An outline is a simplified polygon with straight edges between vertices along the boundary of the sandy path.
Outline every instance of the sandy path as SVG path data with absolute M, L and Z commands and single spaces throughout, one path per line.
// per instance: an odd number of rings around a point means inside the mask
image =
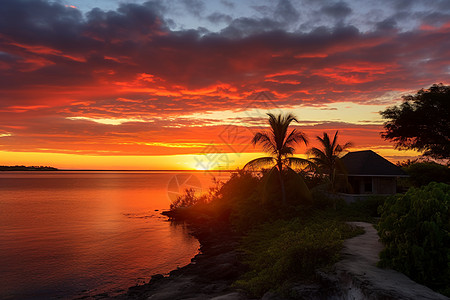
M 428 288 L 413 281 L 406 276 L 394 270 L 377 268 L 375 264 L 379 261 L 378 255 L 383 248 L 376 231 L 372 224 L 361 222 L 349 222 L 353 225 L 364 228 L 365 234 L 346 240 L 342 251 L 343 259 L 335 265 L 339 280 L 344 287 L 348 292 L 348 299 L 429 299 L 431 300 L 450 299 L 435 292 Z

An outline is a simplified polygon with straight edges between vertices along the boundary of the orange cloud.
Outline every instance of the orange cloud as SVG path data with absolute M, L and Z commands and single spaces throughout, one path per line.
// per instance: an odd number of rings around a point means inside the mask
M 294 32 L 265 26 L 275 26 L 266 20 L 242 19 L 232 23 L 221 32 L 212 32 L 197 30 L 172 30 L 162 13 L 149 5 L 123 4 L 121 11 L 95 10 L 85 17 L 75 7 L 41 2 L 47 15 L 39 15 L 20 1 L 7 0 L 4 5 L 15 8 L 11 12 L 25 12 L 21 16 L 0 12 L 0 19 L 11 26 L 0 26 L 0 148 L 5 151 L 103 155 L 179 155 L 200 153 L 208 144 L 215 144 L 225 151 L 232 149 L 248 153 L 259 151 L 248 144 L 253 131 L 247 128 L 265 121 L 260 117 L 246 119 L 226 114 L 250 112 L 254 109 L 288 111 L 293 107 L 322 107 L 330 103 L 351 102 L 363 105 L 377 103 L 396 104 L 401 95 L 448 79 L 450 60 L 450 23 L 436 24 L 423 21 L 422 27 L 408 31 L 376 29 L 361 31 L 353 26 L 337 25 L 331 28 Z M 380 138 L 381 125 L 351 123 L 347 120 L 329 120 L 324 110 L 322 119 L 300 126 L 310 137 L 339 129 L 343 140 L 351 140 L 359 147 L 393 147 Z M 242 139 L 248 142 L 226 142 L 220 138 L 228 123 L 235 125 L 246 132 Z M 259 92 L 265 93 L 271 99 L 255 99 Z M 207 114 L 212 112 L 225 117 L 208 119 Z

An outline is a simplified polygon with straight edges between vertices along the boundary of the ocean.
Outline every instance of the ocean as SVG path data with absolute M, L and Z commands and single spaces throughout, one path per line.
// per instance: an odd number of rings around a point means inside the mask
M 198 251 L 198 241 L 190 235 L 184 225 L 171 223 L 160 212 L 169 208 L 171 202 L 187 187 L 205 192 L 212 184 L 212 177 L 226 181 L 230 173 L 137 171 L 53 171 L 33 172 L 0 172 L 0 299 L 71 299 L 105 293 L 112 295 L 125 292 L 128 287 L 147 282 L 153 274 L 164 273 L 187 264 Z

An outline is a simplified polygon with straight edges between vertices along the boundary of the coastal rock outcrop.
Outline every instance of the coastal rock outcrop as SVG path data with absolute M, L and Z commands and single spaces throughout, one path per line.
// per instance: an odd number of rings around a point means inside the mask
M 361 227 L 365 230 L 364 234 L 345 241 L 341 260 L 330 269 L 317 271 L 317 279 L 310 282 L 299 282 L 290 289 L 288 298 L 273 292 L 268 292 L 260 299 L 265 300 L 283 300 L 296 299 L 319 300 L 361 300 L 390 299 L 411 300 L 419 299 L 448 300 L 450 299 L 428 288 L 413 281 L 406 276 L 393 270 L 376 268 L 379 253 L 383 246 L 379 241 L 377 233 L 372 224 L 352 221 L 351 225 Z M 246 271 L 246 267 L 241 263 L 242 254 L 237 249 L 239 237 L 224 228 L 211 230 L 208 226 L 191 227 L 194 237 L 199 239 L 201 246 L 200 251 L 187 266 L 174 270 L 167 277 L 161 274 L 153 275 L 149 283 L 143 285 L 130 288 L 126 294 L 120 295 L 115 299 L 135 299 L 168 300 L 178 299 L 201 300 L 207 299 L 220 300 L 246 300 L 251 299 L 243 292 L 232 288 L 231 284 L 242 274 Z
M 245 266 L 241 263 L 241 253 L 236 250 L 238 244 L 237 239 L 238 237 L 224 227 L 220 228 L 215 227 L 213 231 L 210 226 L 192 226 L 191 224 L 190 228 L 193 234 L 199 241 L 201 245 L 200 252 L 192 259 L 190 264 L 172 271 L 166 276 L 161 274 L 153 275 L 150 281 L 146 284 L 129 288 L 127 293 L 116 297 L 116 299 L 140 299 L 163 300 L 183 299 L 200 300 L 206 299 L 225 300 L 243 300 L 248 299 L 244 293 L 231 288 L 231 283 L 235 281 L 245 270 Z

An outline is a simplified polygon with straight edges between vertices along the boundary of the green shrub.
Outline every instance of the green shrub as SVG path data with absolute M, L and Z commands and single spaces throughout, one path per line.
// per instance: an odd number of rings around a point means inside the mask
M 380 210 L 381 218 L 378 227 L 379 236 L 386 247 L 380 254 L 381 259 L 380 266 L 391 267 L 405 274 L 416 281 L 442 291 L 450 288 L 450 185 L 442 183 L 432 183 L 421 188 L 411 188 L 406 194 L 393 196 L 387 200 Z
M 347 211 L 349 218 L 353 213 L 353 218 L 350 218 L 354 221 L 366 221 L 373 222 L 374 218 L 381 217 L 379 209 L 385 202 L 390 196 L 378 195 L 372 195 L 365 199 L 358 200 L 347 205 Z
M 274 222 L 265 224 L 249 233 L 243 241 L 243 249 L 246 254 L 246 262 L 251 270 L 235 283 L 236 287 L 244 288 L 253 295 L 259 297 L 269 290 L 280 290 L 284 287 L 288 286 L 291 281 L 298 279 L 309 279 L 313 276 L 315 269 L 329 265 L 337 261 L 343 240 L 354 235 L 356 231 L 346 224 L 335 219 L 328 219 L 321 215 L 310 218 L 306 223 L 297 218 L 289 220 L 278 220 Z
M 304 181 L 302 176 L 291 170 L 289 170 L 283 174 L 286 194 L 286 203 L 282 202 L 279 174 L 276 169 L 272 169 L 264 172 L 262 178 L 257 178 L 253 177 L 253 180 L 240 187 L 234 187 L 233 190 L 236 195 L 233 197 L 231 218 L 232 224 L 237 231 L 241 232 L 245 232 L 265 222 L 270 222 L 279 219 L 287 219 L 304 215 L 308 212 L 312 205 L 312 199 L 311 194 Z M 246 188 L 251 187 L 251 193 L 241 192 Z M 240 176 L 238 181 L 243 181 Z
M 190 207 L 197 204 L 204 203 L 207 199 L 203 196 L 199 196 L 197 195 L 197 191 L 193 188 L 188 188 L 190 189 L 185 189 L 184 193 L 176 198 L 170 205 L 170 210 L 177 210 L 175 209 Z
M 313 208 L 316 209 L 324 210 L 332 208 L 334 209 L 343 205 L 344 205 L 344 201 L 338 196 L 340 195 L 330 193 L 327 184 L 321 184 L 323 185 L 319 185 L 312 189 L 311 193 L 312 193 L 313 204 Z
M 384 202 L 389 196 L 384 196 L 374 195 L 373 197 L 369 197 L 366 199 L 358 200 L 354 202 L 350 203 L 344 203 L 338 206 L 338 208 L 336 212 L 341 220 L 348 221 L 367 222 L 371 223 L 375 223 L 380 216 L 377 210 Z
M 429 184 L 431 182 L 441 182 L 445 183 L 450 184 L 450 167 L 433 162 L 419 162 L 417 163 L 413 163 L 408 166 L 405 166 L 404 169 L 409 175 L 409 181 L 413 186 L 418 187 Z
M 262 203 L 261 199 L 256 192 L 255 194 L 245 198 L 241 198 L 240 201 L 235 201 L 231 215 L 231 221 L 233 228 L 237 231 L 242 233 L 247 231 L 252 228 L 266 222 L 273 220 L 277 214 L 275 214 L 276 208 L 272 209 L 269 208 L 269 205 Z

